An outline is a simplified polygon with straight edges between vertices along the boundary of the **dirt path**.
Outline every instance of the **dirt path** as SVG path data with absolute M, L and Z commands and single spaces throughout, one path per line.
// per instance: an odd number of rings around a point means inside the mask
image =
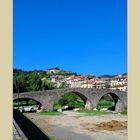
M 56 137 L 56 140 L 127 140 L 127 129 L 113 131 L 103 130 L 97 129 L 96 125 L 102 122 L 107 122 L 112 120 L 123 121 L 127 121 L 127 116 L 119 115 L 115 114 L 111 115 L 93 116 L 86 116 L 81 113 L 66 111 L 62 113 L 64 114 L 63 115 L 57 116 L 49 116 L 34 114 L 33 113 L 27 114 L 26 115 L 35 122 L 36 122 L 36 124 L 48 134 Z

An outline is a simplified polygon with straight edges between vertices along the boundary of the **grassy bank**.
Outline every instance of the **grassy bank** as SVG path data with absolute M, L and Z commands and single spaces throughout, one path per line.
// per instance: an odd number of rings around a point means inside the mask
M 123 115 L 127 115 L 127 110 L 124 111 L 120 113 Z
M 45 115 L 62 115 L 62 113 L 60 112 L 40 112 L 36 114 Z
M 83 110 L 79 111 L 81 113 L 85 113 L 85 115 L 100 115 L 113 114 L 110 112 L 105 112 L 101 111 L 87 110 Z

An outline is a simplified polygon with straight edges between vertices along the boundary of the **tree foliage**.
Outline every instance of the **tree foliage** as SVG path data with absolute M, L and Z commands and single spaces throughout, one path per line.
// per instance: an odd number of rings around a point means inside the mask
M 52 84 L 50 80 L 47 80 L 47 77 L 45 71 L 36 71 L 38 70 L 30 71 L 26 71 L 15 69 L 13 71 L 13 92 L 15 93 L 22 92 L 37 91 L 42 90 L 53 89 L 55 88 L 53 84 Z M 46 80 L 42 80 L 43 77 L 46 77 Z
M 84 103 L 83 99 L 80 99 L 82 98 L 77 95 L 78 94 L 72 93 L 68 93 L 64 95 L 60 97 L 60 98 L 54 105 L 54 109 L 62 108 L 64 106 L 68 106 L 72 108 L 79 107 L 84 107 L 85 105 L 85 101 Z
M 113 107 L 115 105 L 115 101 L 113 99 L 111 95 L 107 94 L 105 94 L 98 103 L 97 105 L 97 109 L 108 108 Z

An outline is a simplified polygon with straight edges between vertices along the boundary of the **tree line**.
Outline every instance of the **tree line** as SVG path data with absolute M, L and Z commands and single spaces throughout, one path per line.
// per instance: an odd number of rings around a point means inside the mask
M 15 93 L 35 91 L 48 90 L 54 89 L 55 87 L 54 85 L 49 78 L 50 77 L 46 75 L 46 72 L 41 70 L 42 71 L 33 70 L 35 71 L 25 71 L 17 69 L 14 69 L 13 72 L 13 92 Z M 41 79 L 43 78 L 47 78 L 45 80 Z

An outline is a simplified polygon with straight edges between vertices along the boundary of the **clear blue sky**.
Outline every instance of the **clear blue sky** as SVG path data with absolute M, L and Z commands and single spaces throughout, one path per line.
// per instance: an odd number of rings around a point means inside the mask
M 25 70 L 29 70 L 40 69 L 45 70 L 49 68 L 55 67 L 59 67 L 65 70 L 70 70 L 82 74 L 93 74 L 97 75 L 108 74 L 119 74 L 127 72 L 127 5 L 126 0 L 14 0 L 13 23 L 14 40 L 13 45 L 13 68 L 19 68 Z

